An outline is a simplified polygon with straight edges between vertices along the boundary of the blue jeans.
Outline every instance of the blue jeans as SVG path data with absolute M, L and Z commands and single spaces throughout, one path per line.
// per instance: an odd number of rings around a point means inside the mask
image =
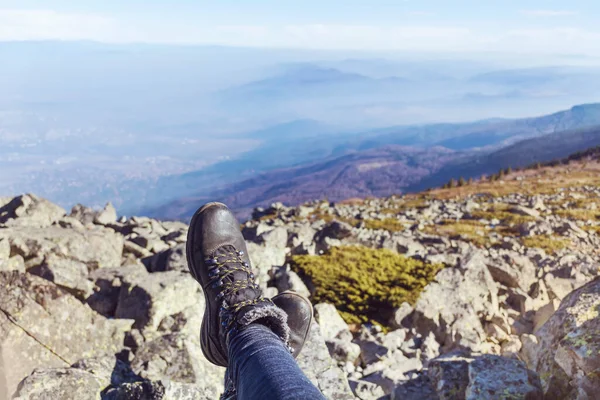
M 321 393 L 304 374 L 280 338 L 265 326 L 258 324 L 251 324 L 230 338 L 228 346 L 229 350 L 229 364 L 227 375 L 232 381 L 235 386 L 238 400 L 326 400 Z

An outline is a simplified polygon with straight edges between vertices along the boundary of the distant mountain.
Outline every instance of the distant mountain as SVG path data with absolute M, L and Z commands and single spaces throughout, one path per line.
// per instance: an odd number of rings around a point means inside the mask
M 351 195 L 382 195 L 399 192 L 410 187 L 418 187 L 420 181 L 435 173 L 442 177 L 427 185 L 436 186 L 440 179 L 450 179 L 456 173 L 437 171 L 455 158 L 471 157 L 470 160 L 493 151 L 521 140 L 576 128 L 600 125 L 600 103 L 579 106 L 546 116 L 516 120 L 497 119 L 463 124 L 439 124 L 422 126 L 389 128 L 360 134 L 330 135 L 318 134 L 319 130 L 328 128 L 310 121 L 296 121 L 282 127 L 291 133 L 288 140 L 284 134 L 277 138 L 277 130 L 252 133 L 258 138 L 268 139 L 258 148 L 234 160 L 228 160 L 198 171 L 160 178 L 150 192 L 146 191 L 146 206 L 142 211 L 163 218 L 185 218 L 187 210 L 185 204 L 192 198 L 213 198 L 228 199 L 243 209 L 281 198 L 294 204 L 315 197 L 322 197 L 331 192 L 334 198 L 340 193 Z M 359 190 L 335 191 L 347 183 L 337 180 L 336 185 L 326 191 L 323 186 L 304 184 L 316 180 L 327 182 L 321 178 L 327 174 L 334 176 L 339 165 L 346 165 L 349 156 L 356 163 L 362 162 L 362 158 L 381 157 L 387 160 L 391 157 L 412 157 L 415 167 L 432 161 L 431 154 L 439 155 L 439 148 L 445 148 L 452 151 L 439 158 L 436 168 L 427 168 L 416 175 L 419 179 L 408 182 L 400 179 L 403 174 L 413 174 L 412 170 L 401 168 L 391 177 L 390 192 Z M 291 188 L 288 196 L 273 195 L 271 189 L 280 185 Z M 412 149 L 410 155 L 402 154 L 408 147 L 423 148 L 439 147 L 433 153 Z M 313 171 L 316 165 L 324 166 L 318 179 L 305 171 Z M 421 161 L 413 154 L 424 154 L 425 159 Z M 241 199 L 231 198 L 238 193 Z M 452 164 L 457 168 L 462 168 L 461 164 Z M 351 177 L 351 183 L 359 178 Z M 241 201 L 247 195 L 248 202 Z M 584 149 L 581 145 L 574 151 Z M 256 184 L 257 190 L 250 190 Z
M 514 144 L 488 154 L 474 156 L 451 162 L 446 165 L 437 172 L 409 188 L 414 191 L 439 186 L 454 178 L 477 178 L 481 176 L 495 173 L 502 169 L 510 167 L 514 168 L 529 166 L 538 162 L 545 162 L 564 158 L 574 153 L 600 145 L 600 124 L 598 126 L 558 132 L 518 142 Z
M 268 172 L 207 195 L 192 196 L 183 198 L 151 211 L 149 214 L 169 219 L 186 219 L 190 217 L 200 202 L 218 199 L 225 202 L 241 216 L 246 217 L 254 207 L 279 201 L 289 204 L 296 204 L 313 199 L 326 198 L 334 201 L 355 197 L 382 196 L 399 192 L 405 187 L 415 184 L 425 177 L 435 172 L 448 162 L 464 156 L 443 148 L 436 147 L 425 149 L 397 146 L 387 146 L 382 148 L 354 153 L 305 166 Z

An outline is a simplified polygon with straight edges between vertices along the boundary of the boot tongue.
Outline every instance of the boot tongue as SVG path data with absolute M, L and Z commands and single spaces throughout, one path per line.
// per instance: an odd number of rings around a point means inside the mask
M 223 261 L 227 260 L 228 262 L 224 263 L 223 268 L 228 269 L 235 267 L 240 268 L 244 260 L 233 246 L 225 246 L 216 251 L 216 256 Z M 243 301 L 253 300 L 260 296 L 259 290 L 252 288 L 245 288 L 227 295 L 224 299 L 228 305 L 232 306 Z M 223 278 L 223 282 L 233 285 L 239 285 L 243 282 L 250 284 L 252 281 L 249 276 L 249 273 L 242 271 L 236 271 Z

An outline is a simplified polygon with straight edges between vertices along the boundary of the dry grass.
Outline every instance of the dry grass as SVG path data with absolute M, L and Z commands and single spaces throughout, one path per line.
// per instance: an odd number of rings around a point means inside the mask
M 578 209 L 561 209 L 553 211 L 554 214 L 563 218 L 586 221 L 590 220 L 594 221 L 599 219 L 600 215 L 600 211 L 596 210 Z
M 379 230 L 379 229 L 386 230 L 392 232 L 396 232 L 405 230 L 405 225 L 398 220 L 394 218 L 387 218 L 382 220 L 364 220 L 365 227 L 368 229 Z
M 522 244 L 527 247 L 544 249 L 548 254 L 554 254 L 559 251 L 570 246 L 572 242 L 568 239 L 554 237 L 547 235 L 538 235 L 536 236 L 523 237 L 521 240 Z
M 450 237 L 451 238 L 458 238 L 475 244 L 481 247 L 488 246 L 491 244 L 487 233 L 490 229 L 477 221 L 471 220 L 463 220 L 457 221 L 451 220 L 447 220 L 440 224 L 426 226 L 423 231 L 429 234 L 433 234 Z

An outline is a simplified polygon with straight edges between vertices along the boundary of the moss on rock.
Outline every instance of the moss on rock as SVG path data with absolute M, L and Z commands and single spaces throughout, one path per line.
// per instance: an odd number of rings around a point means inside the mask
M 443 266 L 439 264 L 429 264 L 406 257 L 386 249 L 374 249 L 358 246 L 335 247 L 322 256 L 293 256 L 291 260 L 292 269 L 311 281 L 315 288 L 312 302 L 327 302 L 333 304 L 348 323 L 358 323 L 373 322 L 386 325 L 394 309 L 404 302 L 414 303 L 425 286 L 434 279 L 435 275 Z

